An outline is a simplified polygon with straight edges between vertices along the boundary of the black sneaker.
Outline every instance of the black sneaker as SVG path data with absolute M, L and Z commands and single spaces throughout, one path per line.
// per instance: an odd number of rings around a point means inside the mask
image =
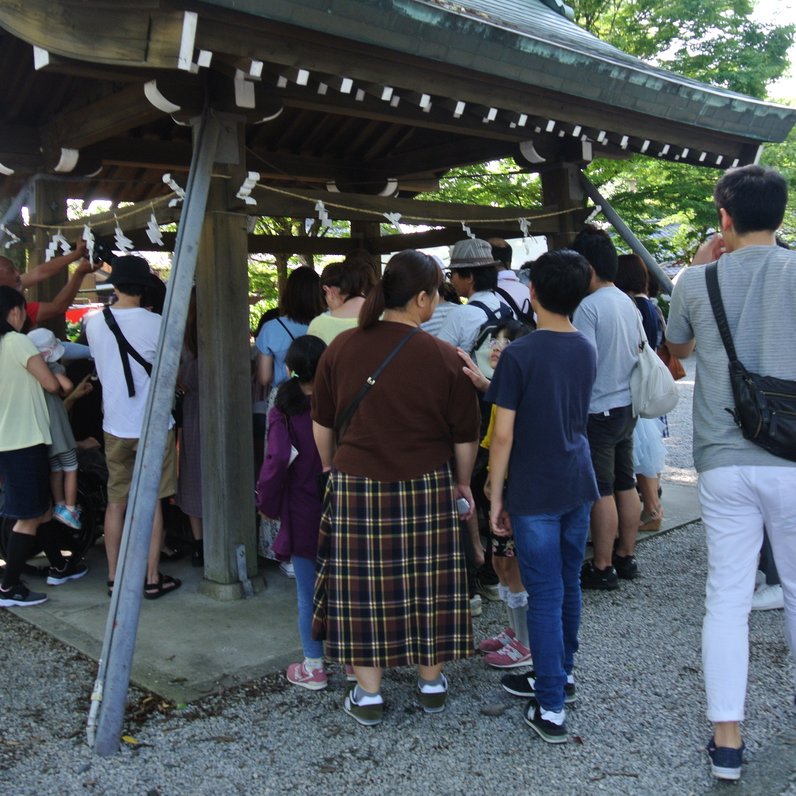
M 47 595 L 42 593 L 32 592 L 27 588 L 25 584 L 20 582 L 19 584 L 8 589 L 0 588 L 0 607 L 10 607 L 17 606 L 21 607 L 41 604 L 48 599 Z
M 602 569 L 596 568 L 591 561 L 584 562 L 581 572 L 581 585 L 582 589 L 604 590 L 615 590 L 619 587 L 617 573 L 613 566 Z
M 541 707 L 533 700 L 529 702 L 524 714 L 524 720 L 543 740 L 549 743 L 566 743 L 568 739 L 566 735 L 568 734 L 565 722 L 559 725 L 547 720 L 543 719 L 541 715 Z
M 535 699 L 535 673 L 533 670 L 523 674 L 510 674 L 504 675 L 501 679 L 501 684 L 504 690 L 515 696 L 531 699 Z M 564 687 L 564 700 L 565 704 L 570 704 L 576 702 L 576 687 L 574 683 L 567 682 Z
M 631 580 L 636 578 L 638 574 L 638 565 L 635 556 L 631 555 L 625 556 L 614 554 L 612 563 L 618 577 L 622 579 Z
M 81 578 L 87 574 L 88 570 L 87 565 L 79 561 L 74 561 L 70 558 L 65 560 L 65 563 L 61 569 L 54 567 L 49 568 L 47 580 L 47 585 L 57 586 L 65 583 L 71 580 L 75 580 Z

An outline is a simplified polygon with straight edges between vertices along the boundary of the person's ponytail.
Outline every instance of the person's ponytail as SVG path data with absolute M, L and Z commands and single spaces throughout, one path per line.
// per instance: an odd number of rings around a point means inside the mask
M 370 290 L 363 305 L 360 310 L 358 324 L 360 329 L 368 329 L 376 324 L 386 308 L 385 291 L 385 281 L 390 277 L 386 271 L 381 280 Z

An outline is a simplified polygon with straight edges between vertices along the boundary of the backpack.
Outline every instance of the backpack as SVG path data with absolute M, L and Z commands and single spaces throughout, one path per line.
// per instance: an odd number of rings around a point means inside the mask
M 528 306 L 528 312 L 523 311 L 518 305 L 509 292 L 497 286 L 495 291 L 509 307 L 512 311 L 516 319 L 528 327 L 532 331 L 536 329 L 536 324 L 534 320 L 533 311 L 530 306 L 530 298 L 527 302 L 523 302 L 523 307 Z
M 474 343 L 469 353 L 486 378 L 491 378 L 494 371 L 489 362 L 491 340 L 498 326 L 508 320 L 514 319 L 514 314 L 508 305 L 501 303 L 495 312 L 478 300 L 469 302 L 468 306 L 477 307 L 487 315 L 486 319 L 480 326 Z

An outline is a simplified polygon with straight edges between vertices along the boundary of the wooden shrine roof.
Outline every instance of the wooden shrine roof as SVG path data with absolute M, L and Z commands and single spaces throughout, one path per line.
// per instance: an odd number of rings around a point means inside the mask
M 13 196 L 28 177 L 39 173 L 61 175 L 78 196 L 126 201 L 150 200 L 168 191 L 161 178 L 165 171 L 184 176 L 191 158 L 191 128 L 184 124 L 206 104 L 246 118 L 247 169 L 259 172 L 261 180 L 286 190 L 331 189 L 355 193 L 410 196 L 433 188 L 450 167 L 510 156 L 538 170 L 555 161 L 587 161 L 591 156 L 625 157 L 631 152 L 719 168 L 754 161 L 761 143 L 783 140 L 796 120 L 796 111 L 710 87 L 648 65 L 595 38 L 565 17 L 560 0 L 218 0 L 200 3 L 171 0 L 0 0 L 0 195 Z

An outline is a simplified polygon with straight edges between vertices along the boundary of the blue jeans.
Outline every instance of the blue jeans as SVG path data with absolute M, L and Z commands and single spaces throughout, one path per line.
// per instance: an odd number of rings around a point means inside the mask
M 297 590 L 298 618 L 298 625 L 303 651 L 305 658 L 323 658 L 323 642 L 313 639 L 311 634 L 313 606 L 313 594 L 316 576 L 316 560 L 293 555 L 291 559 L 294 568 Z
M 575 653 L 578 648 L 578 634 L 581 610 L 580 570 L 583 559 L 592 503 L 588 502 L 562 514 L 510 515 L 521 577 L 529 598 L 527 623 L 535 673 L 535 694 L 540 705 L 544 710 L 559 711 L 564 708 L 564 689 L 567 674 L 572 674 Z

